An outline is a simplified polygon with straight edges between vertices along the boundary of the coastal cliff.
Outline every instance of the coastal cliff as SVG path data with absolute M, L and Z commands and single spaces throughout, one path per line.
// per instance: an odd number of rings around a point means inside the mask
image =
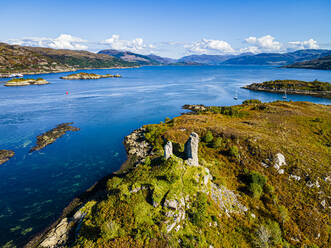
M 185 105 L 191 112 L 172 119 L 166 118 L 164 123 L 144 126 L 126 137 L 124 142 L 128 155 L 128 161 L 119 171 L 103 179 L 90 189 L 85 196 L 75 200 L 58 221 L 46 232 L 30 243 L 28 247 L 190 247 L 236 247 L 311 246 L 327 247 L 330 238 L 328 230 L 330 203 L 330 147 L 331 107 L 305 102 L 285 102 L 261 103 L 257 101 L 246 101 L 241 105 L 226 107 L 195 105 Z

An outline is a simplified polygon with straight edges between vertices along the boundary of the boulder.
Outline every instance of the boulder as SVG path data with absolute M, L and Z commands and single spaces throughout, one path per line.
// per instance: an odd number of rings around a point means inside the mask
M 164 208 L 165 207 L 173 209 L 177 209 L 178 205 L 177 201 L 173 199 L 171 200 L 167 200 L 169 199 L 165 200 L 164 204 Z
M 173 154 L 173 149 L 172 142 L 170 141 L 168 141 L 164 147 L 164 157 L 166 160 L 172 156 Z
M 286 165 L 286 161 L 284 155 L 280 153 L 278 153 L 275 155 L 274 162 L 274 167 L 277 171 L 279 170 L 281 166 Z
M 185 144 L 185 151 L 184 151 L 187 157 L 187 163 L 192 166 L 199 166 L 198 155 L 199 135 L 194 132 L 192 132 L 188 140 Z

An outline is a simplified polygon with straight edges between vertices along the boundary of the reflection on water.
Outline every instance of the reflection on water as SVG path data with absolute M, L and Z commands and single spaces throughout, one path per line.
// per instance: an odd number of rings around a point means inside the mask
M 161 122 L 166 117 L 174 117 L 182 112 L 181 106 L 185 104 L 230 105 L 241 103 L 244 99 L 255 98 L 265 101 L 281 100 L 281 95 L 277 94 L 247 91 L 239 87 L 254 82 L 278 79 L 289 79 L 331 81 L 331 71 L 284 69 L 274 67 L 242 66 L 223 66 L 162 67 L 156 66 L 131 69 L 88 71 L 98 73 L 120 73 L 124 78 L 111 78 L 95 80 L 60 80 L 59 77 L 70 73 L 40 75 L 52 84 L 41 86 L 31 86 L 12 88 L 0 86 L 0 149 L 12 149 L 17 153 L 10 161 L 0 167 L 0 246 L 12 240 L 14 244 L 24 242 L 32 235 L 42 230 L 59 216 L 62 210 L 71 199 L 90 186 L 101 177 L 118 169 L 126 157 L 122 141 L 124 136 L 144 124 Z M 58 124 L 71 121 L 75 122 L 74 126 L 81 128 L 80 132 L 69 133 L 41 151 L 32 153 L 27 153 L 35 143 L 36 136 L 54 127 Z M 289 95 L 287 100 L 300 101 L 312 101 L 317 103 L 330 104 L 330 100 L 303 96 Z M 238 101 L 232 99 L 238 91 Z

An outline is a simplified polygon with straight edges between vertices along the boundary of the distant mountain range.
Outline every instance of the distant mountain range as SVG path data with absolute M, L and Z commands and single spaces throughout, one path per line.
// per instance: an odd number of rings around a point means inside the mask
M 226 60 L 223 64 L 235 64 L 246 65 L 250 64 L 255 65 L 285 65 L 303 61 L 308 60 L 319 58 L 328 55 L 330 52 L 330 50 L 318 49 L 309 49 L 305 50 L 299 50 L 294 52 L 284 53 L 262 53 L 254 55 L 246 55 L 244 56 L 240 55 L 234 58 Z
M 249 53 L 245 53 L 238 55 L 208 55 L 204 54 L 200 55 L 193 55 L 185 56 L 177 60 L 153 55 L 143 55 L 126 51 L 121 51 L 110 49 L 112 50 L 103 50 L 98 53 L 101 54 L 107 54 L 126 61 L 136 63 L 140 65 L 220 65 L 224 64 L 247 65 L 277 65 L 282 66 L 313 59 L 317 59 L 330 54 L 331 50 L 317 49 L 312 49 L 302 50 L 286 53 L 263 53 L 257 54 Z
M 227 60 L 236 57 L 235 55 L 208 55 L 204 54 L 202 55 L 191 55 L 183 57 L 177 60 L 178 63 L 194 63 L 212 65 L 217 65 L 221 64 Z
M 167 58 L 158 56 L 153 54 L 149 55 L 143 55 L 127 51 L 121 51 L 112 49 L 108 49 L 106 50 L 102 50 L 97 53 L 99 54 L 103 54 L 112 56 L 125 61 L 132 62 L 136 63 L 140 65 L 162 65 L 174 63 L 177 61 L 174 59 Z
M 42 73 L 51 72 L 70 71 L 87 68 L 102 68 L 125 67 L 130 67 L 146 65 L 226 65 L 230 64 L 241 65 L 275 65 L 299 68 L 330 69 L 331 54 L 331 50 L 316 49 L 300 50 L 294 52 L 284 53 L 266 53 L 256 54 L 248 53 L 237 55 L 191 55 L 176 59 L 161 57 L 153 54 L 147 55 L 143 55 L 126 51 L 121 51 L 112 49 L 102 50 L 97 53 L 82 51 L 63 49 L 56 49 L 37 47 L 31 47 L 15 45 L 11 45 L 4 43 L 0 43 L 0 73 L 12 73 L 17 72 L 26 74 L 29 73 Z

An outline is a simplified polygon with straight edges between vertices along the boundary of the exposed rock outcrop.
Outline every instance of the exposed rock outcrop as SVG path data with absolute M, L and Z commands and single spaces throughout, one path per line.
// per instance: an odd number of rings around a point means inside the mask
M 130 157 L 134 156 L 135 161 L 135 165 L 145 161 L 145 158 L 150 154 L 152 154 L 152 147 L 145 139 L 144 134 L 146 133 L 146 129 L 144 128 L 139 128 L 131 133 L 131 134 L 125 137 L 124 142 L 125 147 L 128 155 Z
M 184 151 L 187 157 L 187 163 L 192 166 L 196 166 L 199 165 L 198 157 L 198 153 L 199 135 L 194 132 L 192 132 L 188 140 L 185 144 L 185 151 Z
M 40 247 L 54 248 L 57 247 L 63 247 L 66 243 L 68 239 L 69 235 L 70 228 L 69 227 L 69 223 L 67 218 L 65 218 L 61 220 L 61 221 L 55 228 L 51 230 L 43 241 L 40 245 Z
M 86 214 L 82 210 L 78 210 L 74 215 L 72 218 L 64 218 L 53 228 L 48 232 L 46 236 L 40 244 L 39 247 L 48 248 L 56 248 L 65 247 L 68 242 L 69 239 L 74 226 L 75 227 L 76 225 L 76 232 L 78 232 L 80 227 L 80 223 L 81 223 Z
M 278 152 L 275 156 L 274 161 L 274 167 L 278 172 L 280 174 L 284 174 L 284 169 L 281 169 L 281 166 L 285 166 L 286 164 L 285 156 L 283 154 L 279 153 Z
M 0 165 L 6 162 L 12 157 L 13 157 L 15 153 L 13 151 L 9 150 L 0 150 Z
M 193 112 L 203 112 L 207 110 L 207 107 L 203 105 L 191 105 L 187 104 L 185 105 L 181 108 L 189 110 Z
M 166 160 L 172 156 L 173 154 L 173 149 L 172 142 L 170 141 L 168 141 L 164 147 L 164 157 Z
M 55 128 L 41 135 L 37 136 L 37 145 L 32 148 L 31 148 L 30 152 L 36 151 L 40 150 L 50 144 L 54 143 L 57 139 L 61 137 L 69 131 L 79 131 L 80 129 L 69 125 L 73 124 L 74 123 L 73 122 L 69 123 L 65 123 L 57 125 Z

